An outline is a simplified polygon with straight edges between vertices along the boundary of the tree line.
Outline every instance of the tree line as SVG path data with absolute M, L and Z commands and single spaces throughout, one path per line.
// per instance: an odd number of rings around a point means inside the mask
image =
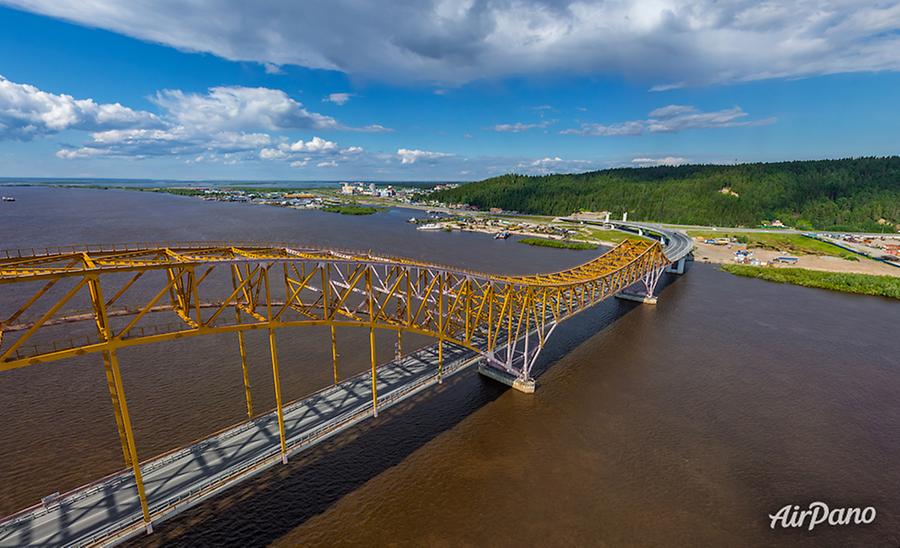
M 609 211 L 616 215 L 628 210 L 630 219 L 668 223 L 751 227 L 777 219 L 795 228 L 867 231 L 895 230 L 900 227 L 900 156 L 724 165 L 691 165 L 609 169 L 578 174 L 528 175 L 508 174 L 432 193 L 430 198 L 447 203 L 466 203 L 484 209 L 495 207 L 525 213 L 552 215 L 566 215 L 578 210 Z

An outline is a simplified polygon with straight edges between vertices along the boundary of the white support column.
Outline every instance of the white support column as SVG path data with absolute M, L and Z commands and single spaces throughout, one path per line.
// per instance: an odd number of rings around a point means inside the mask
M 654 298 L 654 292 L 657 284 L 661 276 L 665 269 L 663 268 L 658 268 L 645 273 L 642 279 L 646 292 L 646 296 L 649 298 Z

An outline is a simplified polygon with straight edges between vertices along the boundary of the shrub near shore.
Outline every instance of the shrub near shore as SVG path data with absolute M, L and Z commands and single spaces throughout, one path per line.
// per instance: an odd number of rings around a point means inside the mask
M 736 275 L 761 279 L 769 281 L 844 292 L 900 299 L 900 277 L 850 273 L 840 273 L 816 271 L 798 268 L 776 268 L 726 264 L 721 266 L 722 270 Z

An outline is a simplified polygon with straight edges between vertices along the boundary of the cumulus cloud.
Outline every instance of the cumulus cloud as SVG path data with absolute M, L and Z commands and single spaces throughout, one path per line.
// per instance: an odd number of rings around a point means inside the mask
M 662 87 L 850 72 L 900 70 L 900 5 L 894 0 L 866 3 L 843 0 L 798 0 L 790 3 L 702 0 L 515 0 L 431 0 L 387 3 L 344 0 L 313 4 L 286 0 L 275 0 L 261 4 L 229 0 L 184 3 L 176 0 L 124 3 L 117 0 L 0 0 L 3 4 L 187 50 L 207 52 L 232 60 L 332 69 L 385 80 L 456 84 L 483 78 L 545 73 L 616 74 Z M 334 36 L 353 36 L 353 40 L 334 40 Z
M 138 127 L 149 127 L 160 126 L 161 122 L 157 116 L 151 113 L 133 110 L 116 103 L 97 103 L 90 99 L 76 99 L 70 95 L 45 92 L 31 85 L 12 82 L 0 75 L 0 139 L 30 140 L 35 137 L 52 134 L 67 130 L 97 130 L 107 128 Z
M 290 97 L 282 90 L 266 88 L 255 88 L 236 86 L 211 87 L 205 94 L 187 93 L 180 90 L 163 90 L 154 95 L 153 102 L 159 106 L 173 119 L 181 124 L 199 128 L 229 130 L 256 129 L 278 130 L 287 129 L 306 129 L 325 130 L 346 129 L 333 118 L 306 110 L 303 105 Z
M 664 157 L 638 157 L 631 160 L 632 165 L 639 167 L 672 166 L 676 166 L 688 163 L 688 159 L 681 157 L 668 156 Z
M 704 112 L 692 106 L 682 105 L 670 105 L 650 111 L 647 119 L 629 121 L 608 125 L 596 123 L 584 123 L 579 128 L 563 130 L 561 134 L 596 136 L 629 136 L 640 135 L 646 132 L 653 133 L 673 133 L 690 129 L 739 127 L 767 125 L 773 123 L 777 120 L 771 117 L 762 119 L 748 119 L 748 114 L 739 107 L 735 107 L 717 111 Z
M 69 95 L 46 92 L 32 85 L 12 82 L 0 75 L 0 139 L 28 140 L 69 130 L 90 131 L 90 140 L 79 146 L 65 145 L 55 155 L 63 159 L 78 159 L 99 157 L 121 157 L 142 158 L 168 155 L 193 157 L 192 162 L 224 157 L 230 163 L 249 157 L 267 160 L 290 159 L 297 153 L 359 154 L 363 149 L 356 147 L 340 150 L 335 142 L 318 137 L 287 143 L 285 137 L 274 136 L 268 132 L 305 129 L 361 131 L 391 131 L 378 124 L 356 128 L 344 126 L 331 117 L 309 111 L 281 90 L 232 86 L 211 87 L 207 93 L 186 93 L 180 90 L 162 90 L 150 99 L 160 110 L 159 114 L 134 110 L 116 103 L 98 103 L 91 99 L 76 99 Z
M 413 164 L 420 160 L 432 160 L 444 158 L 452 156 L 452 154 L 447 153 L 413 149 L 408 149 L 402 148 L 397 150 L 397 155 L 400 159 L 402 164 Z
M 259 157 L 264 160 L 272 160 L 283 159 L 287 157 L 288 153 L 284 150 L 272 148 L 264 148 L 259 151 Z
M 293 152 L 303 151 L 310 152 L 319 152 L 335 150 L 337 147 L 337 143 L 323 139 L 317 136 L 307 141 L 299 140 L 289 145 L 289 149 Z
M 236 159 L 271 144 L 273 137 L 264 133 L 253 133 L 222 131 L 212 133 L 202 132 L 183 126 L 172 126 L 164 129 L 136 129 L 110 130 L 91 133 L 91 140 L 81 147 L 64 147 L 55 154 L 58 158 L 69 159 L 98 157 L 141 158 L 164 156 L 195 155 L 205 153 L 207 158 L 219 154 L 228 154 L 230 159 Z
M 327 140 L 316 136 L 306 141 L 302 139 L 292 143 L 283 142 L 271 147 L 262 148 L 259 152 L 258 157 L 263 160 L 288 161 L 291 167 L 305 167 L 315 158 L 317 167 L 335 167 L 348 160 L 359 157 L 364 151 L 361 147 L 353 146 L 341 149 L 336 142 Z
M 342 93 L 332 93 L 327 96 L 324 101 L 333 103 L 337 105 L 342 106 L 348 102 L 353 95 L 354 94 L 341 92 Z
M 547 120 L 537 123 L 522 123 L 502 124 L 498 124 L 492 127 L 491 130 L 498 132 L 507 132 L 516 133 L 525 132 L 532 129 L 547 128 L 556 121 L 551 120 Z

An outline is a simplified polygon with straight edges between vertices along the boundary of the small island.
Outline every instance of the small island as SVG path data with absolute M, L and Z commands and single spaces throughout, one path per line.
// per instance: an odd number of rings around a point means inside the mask
M 379 211 L 379 208 L 349 204 L 343 204 L 341 205 L 329 205 L 321 207 L 321 211 L 346 215 L 370 215 Z
M 518 241 L 521 243 L 534 246 L 550 247 L 562 249 L 583 250 L 596 250 L 598 246 L 590 243 L 567 240 L 560 240 L 532 237 L 527 237 Z

